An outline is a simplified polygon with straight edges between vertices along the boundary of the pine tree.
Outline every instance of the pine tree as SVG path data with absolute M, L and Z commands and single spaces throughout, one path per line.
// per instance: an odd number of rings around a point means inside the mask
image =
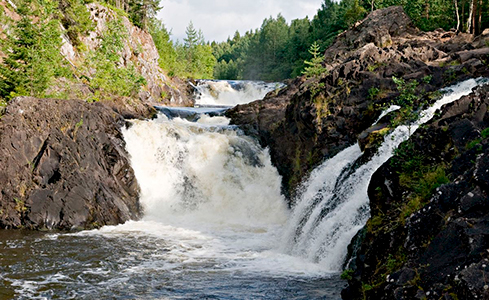
M 322 75 L 323 73 L 327 73 L 327 69 L 322 65 L 324 60 L 323 56 L 320 53 L 320 48 L 319 44 L 315 41 L 310 47 L 309 52 L 313 57 L 311 61 L 304 61 L 305 64 L 308 65 L 303 72 L 303 74 L 307 77 L 318 77 Z
M 44 3 L 35 10 L 30 7 L 34 4 L 29 1 L 24 1 L 18 5 L 17 13 L 23 17 L 15 25 L 12 30 L 2 42 L 2 50 L 7 55 L 3 59 L 0 65 L 0 97 L 7 100 L 18 95 L 26 95 L 42 97 L 52 81 L 54 77 L 66 76 L 69 72 L 65 62 L 59 51 L 61 44 L 61 34 L 59 21 L 51 18 L 51 13 L 57 9 L 54 2 Z M 36 19 L 35 23 L 33 20 L 34 16 Z

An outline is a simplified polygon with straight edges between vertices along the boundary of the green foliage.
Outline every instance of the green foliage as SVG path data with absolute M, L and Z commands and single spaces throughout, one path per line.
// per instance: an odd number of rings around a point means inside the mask
M 415 93 L 417 85 L 418 87 L 418 83 L 416 80 L 412 80 L 406 83 L 404 79 L 393 76 L 392 78 L 394 82 L 397 86 L 397 88 L 400 94 L 397 99 L 397 104 L 401 106 L 412 106 L 414 102 L 414 101 L 418 99 L 418 97 Z
M 400 209 L 400 217 L 401 223 L 414 212 L 419 210 L 425 205 L 436 189 L 440 186 L 449 182 L 446 172 L 447 167 L 443 164 L 429 161 L 415 147 L 414 142 L 408 141 L 401 144 L 395 152 L 395 155 L 392 161 L 392 165 L 397 167 L 398 171 L 400 185 L 408 194 L 407 201 Z
M 78 121 L 75 125 L 75 129 L 77 129 L 83 125 L 83 117 L 82 117 L 79 122 Z
M 178 76 L 184 78 L 203 78 L 208 79 L 213 78 L 216 61 L 214 56 L 212 47 L 206 43 L 202 31 L 197 31 L 191 21 L 187 29 L 187 34 L 183 45 L 178 43 L 174 44 L 170 38 L 170 33 L 160 21 L 154 20 L 150 27 L 150 32 L 155 42 L 155 45 L 160 55 L 159 65 L 163 69 L 167 71 L 170 76 Z M 219 67 L 224 68 L 228 67 L 220 65 Z
M 11 31 L 6 33 L 6 37 L 1 43 L 3 52 L 7 55 L 2 61 L 0 65 L 0 98 L 7 100 L 19 95 L 26 95 L 42 97 L 54 78 L 58 77 L 69 76 L 69 70 L 59 50 L 61 46 L 61 34 L 59 21 L 50 17 L 57 9 L 55 3 L 47 1 L 36 2 L 22 1 L 18 5 L 17 13 L 23 17 L 15 23 Z
M 176 72 L 177 56 L 176 50 L 174 45 L 170 38 L 170 32 L 166 28 L 164 24 L 159 20 L 152 20 L 149 30 L 159 54 L 159 64 L 162 69 L 169 72 L 170 76 L 174 76 Z
M 471 150 L 472 149 L 481 143 L 482 140 L 480 139 L 477 139 L 473 140 L 467 143 L 466 148 L 467 150 Z
M 379 96 L 380 91 L 381 90 L 375 87 L 371 87 L 368 91 L 368 99 L 371 100 L 377 99 L 378 94 Z
M 482 138 L 485 139 L 489 137 L 489 127 L 487 128 L 485 128 L 481 133 Z
M 85 5 L 84 0 L 59 0 L 59 17 L 63 26 L 66 30 L 66 33 L 75 47 L 80 45 L 79 37 L 86 34 L 94 28 L 93 24 L 90 18 L 90 13 Z
M 318 43 L 314 42 L 311 46 L 309 50 L 309 53 L 313 56 L 311 61 L 307 60 L 303 62 L 307 65 L 302 73 L 307 77 L 319 77 L 324 74 L 328 71 L 323 65 L 324 58 L 323 57 L 320 52 L 320 47 Z
M 427 84 L 431 83 L 433 76 L 431 75 L 426 75 L 428 76 L 424 76 L 422 79 L 423 82 Z
M 347 280 L 351 280 L 352 278 L 353 273 L 354 275 L 354 270 L 348 269 L 346 270 L 344 270 L 341 275 L 341 279 Z
M 353 4 L 352 4 L 346 12 L 344 16 L 345 21 L 348 26 L 350 26 L 356 22 L 357 21 L 363 18 L 366 14 L 366 9 L 359 5 L 359 1 L 358 0 L 354 0 Z
M 404 263 L 406 260 L 405 253 L 404 255 L 403 251 L 399 250 L 397 255 L 395 256 L 391 254 L 390 253 L 388 257 L 385 266 L 387 275 L 401 268 Z
M 89 54 L 87 61 L 87 73 L 91 70 L 95 71 L 89 83 L 90 87 L 102 93 L 124 96 L 135 96 L 146 82 L 143 77 L 137 73 L 133 65 L 129 65 L 128 67 L 118 66 L 120 58 L 120 54 L 124 46 L 123 42 L 128 33 L 120 20 L 115 19 L 107 22 L 107 31 L 101 37 L 100 46 L 94 51 Z

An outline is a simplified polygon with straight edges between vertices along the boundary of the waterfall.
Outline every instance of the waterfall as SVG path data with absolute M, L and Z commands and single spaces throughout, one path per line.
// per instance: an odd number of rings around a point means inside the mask
M 276 170 L 271 164 L 268 152 L 260 148 L 252 139 L 238 134 L 234 127 L 228 125 L 229 120 L 223 117 L 211 117 L 203 114 L 198 121 L 192 122 L 179 118 L 169 119 L 161 114 L 157 120 L 149 121 L 135 121 L 132 127 L 124 132 L 127 148 L 132 158 L 132 164 L 141 189 L 141 201 L 145 211 L 145 220 L 188 222 L 203 224 L 219 224 L 228 226 L 257 226 L 284 223 L 287 214 L 285 202 L 280 193 L 280 178 Z
M 421 112 L 419 119 L 408 126 L 399 126 L 386 136 L 376 155 L 369 161 L 355 169 L 353 167 L 361 154 L 358 145 L 354 145 L 344 150 L 315 169 L 301 186 L 292 215 L 284 233 L 282 250 L 291 255 L 301 257 L 319 264 L 329 271 L 340 271 L 346 255 L 346 249 L 352 238 L 365 224 L 369 217 L 369 204 L 367 192 L 368 185 L 374 172 L 393 155 L 393 151 L 404 141 L 421 125 L 429 121 L 433 116 L 437 109 L 470 93 L 474 87 L 487 81 L 484 79 L 471 79 L 443 90 L 445 95 L 431 107 Z M 391 107 L 389 111 L 399 108 Z
M 277 90 L 285 86 L 283 83 L 268 83 L 260 81 L 232 81 L 210 80 L 200 80 L 196 87 L 196 106 L 235 106 L 235 105 L 248 103 L 256 100 L 260 100 L 264 98 L 266 94 L 272 91 Z

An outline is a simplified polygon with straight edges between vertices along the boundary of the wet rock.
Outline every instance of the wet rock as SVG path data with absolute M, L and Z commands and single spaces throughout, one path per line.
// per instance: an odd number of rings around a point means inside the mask
M 114 225 L 139 217 L 141 213 L 138 200 L 138 186 L 125 149 L 120 128 L 126 124 L 121 116 L 102 104 L 88 104 L 82 101 L 70 100 L 39 99 L 27 97 L 18 97 L 11 102 L 0 122 L 0 228 L 59 229 L 73 229 L 92 228 L 110 224 Z

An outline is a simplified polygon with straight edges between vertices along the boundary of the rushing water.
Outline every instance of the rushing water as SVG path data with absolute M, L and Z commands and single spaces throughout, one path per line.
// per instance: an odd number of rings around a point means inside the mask
M 392 150 L 420 125 L 431 118 L 435 109 L 468 93 L 478 82 L 471 80 L 454 87 L 432 108 L 423 112 L 422 118 L 410 127 L 401 126 L 388 136 L 375 158 L 353 170 L 354 162 L 362 155 L 357 145 L 351 146 L 317 168 L 303 185 L 296 206 L 290 211 L 280 193 L 280 176 L 271 164 L 268 152 L 242 134 L 217 112 L 206 115 L 212 110 L 174 109 L 162 108 L 158 119 L 150 121 L 135 121 L 124 134 L 132 165 L 141 188 L 141 202 L 145 212 L 144 219 L 117 226 L 107 226 L 97 230 L 74 233 L 53 233 L 0 231 L 0 299 L 243 299 L 340 299 L 339 292 L 344 285 L 338 275 L 351 237 L 364 225 L 369 215 L 366 190 L 371 174 L 392 155 Z M 220 99 L 213 105 L 224 105 Z M 241 94 L 249 93 L 243 88 Z
M 197 93 L 196 98 L 196 105 L 199 106 L 236 106 L 235 105 L 248 103 L 257 100 L 263 99 L 268 92 L 282 88 L 285 85 L 281 83 L 268 83 L 260 81 L 233 81 L 211 80 L 202 80 L 197 83 L 196 89 Z
M 420 118 L 408 126 L 399 126 L 385 137 L 384 141 L 372 159 L 366 163 L 352 170 L 352 167 L 361 154 L 359 146 L 354 144 L 331 159 L 326 161 L 312 172 L 309 178 L 303 185 L 291 218 L 286 228 L 283 248 L 285 252 L 298 257 L 302 257 L 315 262 L 329 270 L 340 270 L 346 255 L 346 249 L 352 238 L 365 224 L 370 216 L 369 211 L 367 189 L 373 173 L 392 156 L 394 150 L 423 124 L 429 121 L 433 116 L 437 109 L 470 93 L 474 87 L 488 81 L 485 79 L 471 79 L 448 88 L 444 90 L 445 95 L 432 106 L 420 113 Z M 387 112 L 400 108 L 392 106 Z

